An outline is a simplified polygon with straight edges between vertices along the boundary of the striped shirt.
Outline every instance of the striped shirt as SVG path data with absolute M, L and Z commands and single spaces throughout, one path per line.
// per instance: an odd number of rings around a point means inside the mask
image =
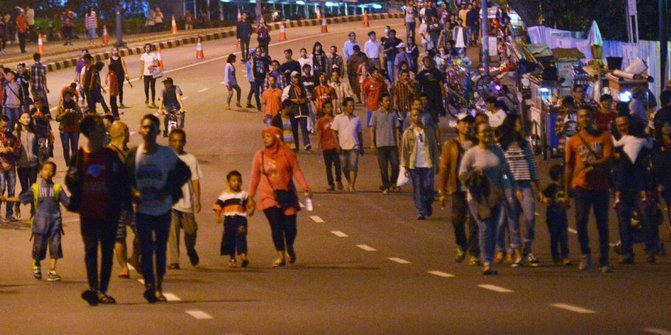
M 411 102 L 414 96 L 414 90 L 409 82 L 405 83 L 398 80 L 393 89 L 393 107 L 399 111 L 406 112 L 410 111 Z
M 40 62 L 35 62 L 37 63 L 32 64 L 30 68 L 30 85 L 33 90 L 45 89 L 46 76 L 47 72 L 47 68 Z
M 97 28 L 97 16 L 95 11 L 91 11 L 90 14 L 86 15 L 85 25 L 87 29 L 93 29 Z
M 538 180 L 538 176 L 537 172 L 535 159 L 531 148 L 528 144 L 522 149 L 517 142 L 513 142 L 504 152 L 504 156 L 507 161 L 512 174 L 516 181 L 534 181 Z
M 225 216 L 238 216 L 247 217 L 247 210 L 248 194 L 246 191 L 242 191 L 233 193 L 226 190 L 219 196 L 213 208 L 214 211 L 221 212 Z

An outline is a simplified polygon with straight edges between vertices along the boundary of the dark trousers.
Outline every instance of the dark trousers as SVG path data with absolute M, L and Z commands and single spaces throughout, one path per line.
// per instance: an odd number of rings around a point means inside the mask
M 64 153 L 64 157 L 66 164 L 70 165 L 70 158 L 71 153 L 75 153 L 78 149 L 78 145 L 79 133 L 77 132 L 60 132 L 60 136 Z
M 382 184 L 385 189 L 388 189 L 396 185 L 396 182 L 398 178 L 399 168 L 399 162 L 398 151 L 395 146 L 383 146 L 381 147 L 377 147 L 377 156 L 378 164 L 380 169 Z M 391 167 L 391 174 L 389 173 Z
M 247 233 L 248 225 L 246 217 L 235 215 L 237 216 L 226 216 L 224 219 L 224 230 L 220 250 L 220 256 L 228 255 L 231 259 L 235 258 L 236 254 L 247 254 Z
M 546 215 L 546 221 L 550 237 L 550 249 L 553 260 L 558 260 L 562 258 L 566 258 L 569 256 L 568 237 L 568 223 L 566 209 L 561 207 L 558 205 L 552 205 L 547 208 Z
M 112 268 L 114 250 L 114 244 L 116 236 L 117 224 L 117 220 L 97 220 L 81 219 L 81 234 L 84 242 L 86 271 L 90 290 L 105 293 L 108 289 Z M 99 245 L 101 252 L 101 261 L 100 276 L 98 276 L 98 251 Z
M 334 178 L 332 172 L 335 166 L 335 181 L 338 183 L 342 183 L 342 174 L 339 156 L 339 154 L 336 149 L 327 150 L 323 151 L 323 156 L 325 164 L 326 173 L 327 181 L 329 186 L 334 186 Z
M 110 96 L 110 105 L 112 114 L 115 119 L 119 119 L 119 108 L 117 102 L 117 96 Z
M 650 219 L 650 211 L 647 205 L 642 202 L 639 192 L 622 192 L 620 196 L 620 202 L 617 209 L 618 222 L 623 254 L 626 256 L 633 256 L 633 246 L 634 240 L 631 222 L 633 211 L 635 210 L 642 227 L 643 237 L 644 235 L 645 250 L 648 252 L 655 252 L 657 249 L 658 231 L 657 224 Z
M 121 73 L 117 75 L 118 92 L 119 104 L 122 105 L 123 105 L 123 88 L 125 80 L 125 73 Z
M 19 32 L 17 33 L 20 47 L 21 53 L 25 53 L 26 51 L 26 43 L 27 33 L 23 33 Z
M 155 85 L 156 87 L 156 79 L 152 77 L 154 76 L 148 75 L 150 76 L 146 75 L 144 77 L 144 91 L 147 102 L 149 99 L 149 92 L 151 89 L 151 100 L 153 104 L 155 102 L 156 90 Z
M 599 236 L 599 246 L 600 254 L 599 263 L 601 266 L 608 265 L 609 242 L 608 219 L 608 210 L 609 195 L 608 191 L 598 191 L 588 190 L 580 188 L 576 188 L 574 197 L 575 203 L 575 210 L 577 229 L 581 254 L 586 255 L 591 253 L 589 242 L 588 230 L 589 212 L 592 207 L 596 218 L 597 229 Z
M 66 43 L 71 44 L 73 37 L 73 27 L 63 27 L 63 37 L 66 42 Z
M 348 75 L 349 81 L 354 94 L 355 94 L 357 98 L 361 103 L 361 89 L 359 79 L 357 75 Z
M 247 103 L 250 104 L 252 95 L 254 96 L 257 108 L 260 112 L 261 108 L 261 104 L 260 97 L 262 94 L 264 86 L 265 80 L 265 78 L 258 78 L 254 80 L 256 81 L 250 83 L 251 85 L 250 92 L 247 98 Z
M 58 259 L 63 258 L 63 254 L 61 246 L 61 229 L 59 225 L 46 234 L 33 234 L 33 245 L 32 256 L 35 261 L 43 261 L 46 257 L 46 251 L 48 246 L 51 259 Z
M 273 242 L 277 251 L 291 250 L 293 246 L 297 234 L 296 215 L 284 215 L 281 208 L 273 207 L 264 210 L 264 213 L 269 222 L 271 229 Z
M 434 176 L 435 176 L 433 168 L 415 168 L 413 169 L 409 169 L 413 187 L 413 198 L 417 210 L 420 215 L 428 216 L 432 216 L 432 204 L 434 200 Z
M 451 221 L 454 229 L 455 239 L 457 244 L 462 250 L 467 251 L 472 256 L 479 257 L 480 251 L 478 237 L 478 228 L 477 224 L 470 213 L 465 192 L 456 192 L 451 195 L 451 202 L 452 206 L 451 213 Z M 468 236 L 466 236 L 466 226 L 468 226 Z
M 109 113 L 110 110 L 106 103 L 102 94 L 100 88 L 95 88 L 85 92 L 88 106 L 88 113 L 96 113 L 96 103 L 100 103 L 105 113 Z
M 247 39 L 242 38 L 240 39 L 241 51 L 242 59 L 245 60 L 247 60 L 249 56 L 249 50 L 250 38 L 245 38 Z
M 19 182 L 21 186 L 21 193 L 28 191 L 32 185 L 36 182 L 39 167 L 36 164 L 35 166 L 25 167 L 17 167 L 17 171 Z M 34 204 L 35 203 L 31 202 L 31 213 L 35 214 L 34 213 Z
M 167 243 L 169 235 L 171 215 L 169 212 L 159 216 L 146 215 L 141 213 L 136 213 L 137 232 L 141 248 L 141 264 L 146 287 L 156 288 L 156 278 L 162 279 L 166 272 L 166 257 Z M 154 268 L 154 255 L 156 258 L 156 268 Z
M 309 132 L 307 127 L 308 119 L 307 117 L 297 117 L 296 120 L 297 122 L 293 123 L 294 131 L 295 135 L 296 133 L 297 135 L 299 128 L 302 135 L 304 148 L 310 145 Z M 298 138 L 293 139 L 295 140 L 296 148 L 299 149 L 300 145 L 299 146 Z

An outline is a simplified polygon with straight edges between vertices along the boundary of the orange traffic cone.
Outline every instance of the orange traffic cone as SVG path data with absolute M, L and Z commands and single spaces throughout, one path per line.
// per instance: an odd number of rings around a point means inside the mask
M 281 23 L 279 33 L 279 41 L 286 41 L 288 40 L 287 35 L 285 30 L 285 26 L 284 23 Z
M 162 70 L 164 69 L 164 63 L 162 59 L 161 49 L 159 45 L 157 48 L 157 59 L 159 68 Z
M 109 43 L 109 36 L 107 28 L 105 24 L 103 25 L 102 40 L 103 45 L 108 45 Z
M 237 14 L 237 22 L 242 22 L 242 17 L 240 9 L 238 7 Z
M 320 8 L 318 7 L 316 7 L 316 16 L 317 20 L 320 20 L 321 18 Z
M 326 18 L 322 18 L 321 27 L 321 32 L 324 33 L 328 33 L 327 22 L 326 23 Z
M 365 27 L 369 27 L 369 15 L 367 9 L 364 13 L 363 22 L 363 26 Z
M 205 58 L 201 41 L 201 37 L 199 35 L 198 40 L 196 47 L 196 59 L 203 59 Z
M 172 34 L 176 34 L 178 33 L 178 29 L 176 23 L 174 15 L 172 17 L 172 23 L 171 21 L 172 29 Z
M 43 55 L 45 53 L 43 43 L 42 35 L 40 33 L 38 36 L 38 42 L 37 51 L 38 53 Z

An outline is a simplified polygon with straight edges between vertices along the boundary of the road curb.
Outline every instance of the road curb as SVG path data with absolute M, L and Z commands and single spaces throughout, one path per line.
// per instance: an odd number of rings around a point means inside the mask
M 226 27 L 226 31 L 211 32 L 194 36 L 170 38 L 165 40 L 149 42 L 148 43 L 163 50 L 178 47 L 182 45 L 193 44 L 197 43 L 199 35 L 205 41 L 216 40 L 235 36 L 235 27 Z M 78 60 L 77 56 L 44 64 L 49 72 L 70 68 L 75 66 Z M 304 27 L 321 25 L 321 21 L 314 19 L 308 19 L 306 20 L 293 20 L 288 22 L 284 22 L 285 27 Z M 327 23 L 333 24 L 359 21 L 363 21 L 363 15 L 353 15 L 344 17 L 332 17 L 326 19 Z M 143 48 L 139 47 L 130 47 L 127 49 L 120 49 L 121 56 L 137 55 L 143 53 Z M 369 19 L 376 20 L 395 18 L 401 18 L 402 14 L 395 14 L 386 13 L 382 14 L 372 14 Z M 91 54 L 96 61 L 102 61 L 110 58 L 110 51 Z M 276 22 L 269 25 L 275 29 L 279 29 L 281 22 Z M 141 40 L 132 43 L 143 42 Z

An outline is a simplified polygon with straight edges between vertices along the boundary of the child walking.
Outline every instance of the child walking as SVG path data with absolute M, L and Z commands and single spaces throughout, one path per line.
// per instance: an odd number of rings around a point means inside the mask
M 215 204 L 213 209 L 216 214 L 216 220 L 217 224 L 224 223 L 224 230 L 220 250 L 220 256 L 228 255 L 230 258 L 228 265 L 231 269 L 237 267 L 236 253 L 240 256 L 242 268 L 247 267 L 249 263 L 247 256 L 247 232 L 248 228 L 247 215 L 252 215 L 254 210 L 252 207 L 248 206 L 248 196 L 247 192 L 242 190 L 242 176 L 239 171 L 233 170 L 226 175 L 228 188 L 220 195 Z
M 56 171 L 56 164 L 48 160 L 42 165 L 39 173 L 40 179 L 27 190 L 18 197 L 5 198 L 4 201 L 11 202 L 20 202 L 24 204 L 33 203 L 35 208 L 34 219 L 32 225 L 32 235 L 33 243 L 32 256 L 34 261 L 33 266 L 33 276 L 40 281 L 42 275 L 40 262 L 45 259 L 46 255 L 47 245 L 49 246 L 50 258 L 49 270 L 47 280 L 51 282 L 60 281 L 62 277 L 56 272 L 57 260 L 63 257 L 61 245 L 61 236 L 63 232 L 61 214 L 59 203 L 67 207 L 70 201 L 69 197 L 62 188 L 60 184 L 54 183 L 52 179 Z
M 571 265 L 571 261 L 569 257 L 568 240 L 568 229 L 567 212 L 563 202 L 565 196 L 561 182 L 563 174 L 563 165 L 557 164 L 550 168 L 549 172 L 552 182 L 543 190 L 544 200 L 544 204 L 547 205 L 546 216 L 546 220 L 550 236 L 550 248 L 553 261 L 556 265 L 560 264 L 567 266 Z
M 327 191 L 335 191 L 335 186 L 332 171 L 332 167 L 335 167 L 335 177 L 337 184 L 338 190 L 343 190 L 341 167 L 338 150 L 338 142 L 334 130 L 331 129 L 331 125 L 333 121 L 333 103 L 329 101 L 324 103 L 323 110 L 324 114 L 320 119 L 317 124 L 318 143 L 322 151 L 326 169 L 326 174 L 328 185 Z

